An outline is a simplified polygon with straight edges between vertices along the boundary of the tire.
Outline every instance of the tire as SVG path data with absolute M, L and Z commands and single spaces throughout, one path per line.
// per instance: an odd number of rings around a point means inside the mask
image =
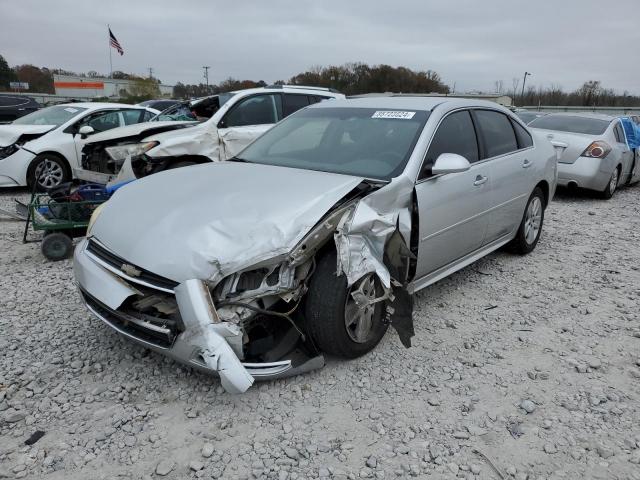
M 349 318 L 350 325 L 347 324 L 345 312 L 349 310 L 356 312 L 361 312 L 350 293 L 361 287 L 370 294 L 369 298 L 382 296 L 383 290 L 376 276 L 372 274 L 365 276 L 348 289 L 346 275 L 336 276 L 337 254 L 334 250 L 319 257 L 315 272 L 311 278 L 305 304 L 305 316 L 307 328 L 311 336 L 322 352 L 344 358 L 356 358 L 371 351 L 385 335 L 388 325 L 383 322 L 385 301 L 370 305 L 368 314 L 363 314 L 358 322 L 352 314 Z M 361 331 L 356 328 L 360 324 L 366 327 L 367 323 L 371 327 Z
M 27 170 L 27 183 L 31 189 L 35 183 L 37 191 L 42 192 L 48 189 L 56 187 L 71 180 L 71 173 L 67 162 L 60 156 L 53 154 L 45 153 L 37 156 L 30 164 Z
M 619 184 L 621 167 L 617 166 L 613 172 L 604 190 L 601 194 L 603 199 L 610 199 L 614 194 Z
M 44 256 L 49 260 L 54 261 L 58 261 L 66 259 L 70 257 L 73 250 L 73 245 L 71 237 L 61 232 L 53 232 L 45 235 L 41 243 L 41 250 Z
M 516 235 L 509 245 L 511 251 L 518 254 L 523 255 L 527 254 L 534 250 L 538 242 L 541 235 L 544 221 L 545 204 L 544 195 L 540 187 L 536 187 L 529 198 L 519 227 Z

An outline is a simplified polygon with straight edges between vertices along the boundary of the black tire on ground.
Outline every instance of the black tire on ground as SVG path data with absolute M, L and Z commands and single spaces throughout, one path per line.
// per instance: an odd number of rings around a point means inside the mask
M 621 167 L 617 166 L 610 178 L 603 192 L 601 192 L 602 199 L 611 199 L 618 187 L 620 181 L 620 177 Z M 614 176 L 618 176 L 614 186 L 613 180 Z
M 513 252 L 522 255 L 528 254 L 535 249 L 541 235 L 544 222 L 545 202 L 544 195 L 540 187 L 536 187 L 529 198 L 519 227 L 516 235 L 509 245 L 509 249 Z M 527 237 L 528 228 L 532 228 L 530 223 L 531 208 L 536 209 L 535 205 L 531 205 L 539 201 L 539 228 L 533 239 Z
M 345 323 L 345 305 L 351 290 L 347 286 L 347 280 L 344 275 L 336 276 L 337 254 L 334 250 L 318 257 L 315 272 L 310 281 L 305 307 L 305 315 L 306 323 L 309 333 L 319 348 L 326 353 L 345 358 L 356 358 L 369 352 L 378 344 L 383 337 L 388 327 L 383 321 L 384 311 L 384 302 L 377 302 L 375 306 L 370 334 L 365 342 L 359 343 L 353 340 L 348 333 Z M 376 276 L 375 281 L 376 298 L 381 296 L 383 291 Z
M 57 232 L 52 232 L 45 235 L 41 243 L 41 250 L 44 256 L 49 260 L 54 261 L 58 261 L 66 259 L 70 257 L 73 250 L 73 245 L 72 238 L 65 233 Z
M 45 191 L 49 188 L 53 188 L 70 181 L 72 177 L 71 172 L 67 163 L 63 158 L 55 154 L 45 153 L 37 156 L 32 160 L 27 170 L 27 184 L 32 189 L 37 180 L 36 190 L 41 192 Z M 40 178 L 35 178 L 38 173 Z

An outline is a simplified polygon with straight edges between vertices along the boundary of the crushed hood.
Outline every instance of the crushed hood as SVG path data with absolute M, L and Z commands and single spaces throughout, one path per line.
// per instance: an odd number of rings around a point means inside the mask
M 14 144 L 23 135 L 42 135 L 51 130 L 56 128 L 56 125 L 19 125 L 9 124 L 7 125 L 0 125 L 0 147 L 5 147 Z
M 198 122 L 174 121 L 155 121 L 129 125 L 109 130 L 91 135 L 89 143 L 96 143 L 121 138 L 125 138 L 143 135 L 147 136 L 155 133 L 168 131 L 192 125 L 198 124 Z
M 364 179 L 358 177 L 298 169 L 231 162 L 220 162 L 171 170 L 144 178 L 122 188 L 108 201 L 90 233 L 107 247 L 126 261 L 177 282 L 195 278 L 217 282 L 229 274 L 289 252 L 327 212 L 332 207 Z

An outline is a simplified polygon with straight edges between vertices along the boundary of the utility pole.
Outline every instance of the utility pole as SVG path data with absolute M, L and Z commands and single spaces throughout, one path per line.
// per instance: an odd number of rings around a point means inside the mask
M 148 68 L 149 72 L 149 77 L 150 79 L 153 78 L 153 68 L 151 67 Z
M 532 73 L 528 72 L 525 71 L 524 76 L 522 90 L 521 100 L 523 104 L 522 106 L 524 106 L 524 98 L 525 86 L 527 77 L 532 75 Z
M 206 83 L 206 90 L 208 94 L 209 86 L 209 78 L 208 71 L 210 67 L 211 66 L 205 66 L 201 67 L 204 69 L 204 76 Z

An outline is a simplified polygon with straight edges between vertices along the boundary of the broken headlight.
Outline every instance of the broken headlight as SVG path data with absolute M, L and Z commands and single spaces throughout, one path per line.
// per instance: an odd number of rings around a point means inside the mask
M 0 159 L 4 159 L 4 158 L 8 157 L 18 151 L 19 148 L 17 144 L 13 144 L 5 147 L 0 147 Z
M 123 162 L 128 157 L 134 158 L 142 156 L 145 153 L 159 144 L 158 140 L 157 141 L 146 142 L 134 144 L 129 144 L 107 147 L 105 150 L 112 159 L 117 162 Z

